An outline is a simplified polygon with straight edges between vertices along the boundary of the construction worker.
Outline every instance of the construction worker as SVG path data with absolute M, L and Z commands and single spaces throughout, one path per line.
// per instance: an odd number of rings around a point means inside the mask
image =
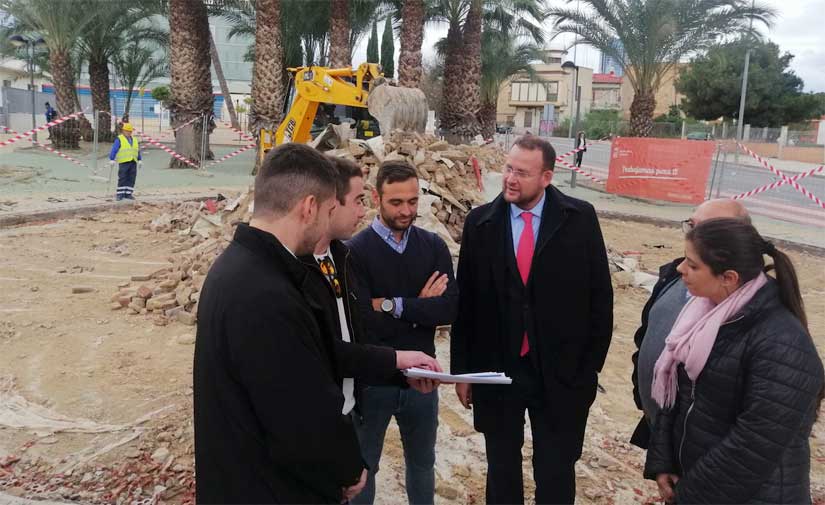
M 133 130 L 132 124 L 127 123 L 122 124 L 122 134 L 117 137 L 114 142 L 109 157 L 112 167 L 117 163 L 119 167 L 118 172 L 118 184 L 116 192 L 116 200 L 120 201 L 124 199 L 135 200 L 133 195 L 137 172 L 137 168 L 142 165 L 141 155 L 138 140 L 132 136 Z

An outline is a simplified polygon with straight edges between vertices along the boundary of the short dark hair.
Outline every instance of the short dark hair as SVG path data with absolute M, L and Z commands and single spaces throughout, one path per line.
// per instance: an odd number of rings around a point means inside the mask
M 384 184 L 389 184 L 406 181 L 413 178 L 417 179 L 418 175 L 415 169 L 409 163 L 402 161 L 388 161 L 381 164 L 376 179 L 376 189 L 381 195 Z
M 555 150 L 548 141 L 536 136 L 530 135 L 524 135 L 516 140 L 514 145 L 522 149 L 533 151 L 534 150 L 541 150 L 543 162 L 543 170 L 548 170 L 553 171 L 555 166 L 556 156 Z
M 344 205 L 346 200 L 346 196 L 349 192 L 351 188 L 351 179 L 357 177 L 363 178 L 363 173 L 361 167 L 353 161 L 339 157 L 328 156 L 334 167 L 336 174 L 336 197 L 340 204 Z
M 332 163 L 324 154 L 304 144 L 287 143 L 272 149 L 263 160 L 255 180 L 254 201 L 254 214 L 258 215 L 265 214 L 280 216 L 286 214 L 303 198 L 312 195 L 320 202 L 328 199 L 336 193 L 336 172 Z

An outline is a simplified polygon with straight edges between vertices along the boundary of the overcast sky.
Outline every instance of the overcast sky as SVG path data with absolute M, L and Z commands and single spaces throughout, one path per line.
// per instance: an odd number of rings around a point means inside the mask
M 822 21 L 825 17 L 825 0 L 756 0 L 778 10 L 778 16 L 771 30 L 762 30 L 769 39 L 778 44 L 782 52 L 790 52 L 795 55 L 790 68 L 804 80 L 805 91 L 825 92 L 825 26 Z M 446 35 L 447 26 L 428 26 L 425 31 L 424 50 L 425 59 L 434 55 L 432 47 L 435 42 Z M 600 52 L 592 48 L 581 46 L 576 49 L 576 62 L 580 65 L 598 69 Z M 553 43 L 551 47 L 559 47 L 572 44 L 574 37 L 570 35 L 560 35 Z M 359 47 L 353 60 L 357 62 L 365 59 L 367 41 L 365 37 Z M 558 0 L 549 0 L 554 3 L 562 3 Z M 569 56 L 573 57 L 572 49 Z

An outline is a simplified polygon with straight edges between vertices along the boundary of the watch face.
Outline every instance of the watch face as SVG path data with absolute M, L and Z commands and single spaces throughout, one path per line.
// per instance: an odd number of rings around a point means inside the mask
M 390 299 L 386 299 L 381 303 L 381 307 L 384 312 L 391 312 L 393 309 L 393 303 Z

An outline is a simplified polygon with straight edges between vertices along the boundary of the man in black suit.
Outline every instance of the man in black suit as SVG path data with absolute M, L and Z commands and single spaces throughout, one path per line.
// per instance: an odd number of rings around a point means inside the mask
M 457 275 L 460 295 L 458 318 L 451 331 L 451 374 L 502 370 L 513 378 L 513 385 L 456 385 L 458 396 L 464 407 L 474 406 L 474 425 L 485 437 L 488 466 L 486 503 L 523 503 L 522 454 L 525 409 L 530 416 L 533 442 L 533 465 L 537 504 L 575 502 L 575 462 L 580 458 L 589 409 L 596 395 L 597 381 L 611 340 L 613 292 L 605 247 L 595 210 L 590 204 L 567 196 L 551 185 L 556 154 L 550 143 L 533 135 L 519 138 L 509 153 L 504 171 L 503 192 L 492 202 L 471 211 L 465 222 Z
M 194 365 L 194 422 L 195 426 L 196 496 L 198 503 L 339 503 L 350 499 L 363 489 L 367 474 L 351 419 L 341 413 L 344 402 L 335 350 L 336 331 L 329 322 L 323 302 L 317 299 L 319 282 L 295 255 L 310 254 L 327 229 L 335 205 L 336 175 L 332 164 L 325 156 L 305 145 L 287 144 L 272 150 L 263 162 L 255 183 L 254 214 L 249 224 L 239 224 L 233 240 L 209 271 L 200 299 Z

